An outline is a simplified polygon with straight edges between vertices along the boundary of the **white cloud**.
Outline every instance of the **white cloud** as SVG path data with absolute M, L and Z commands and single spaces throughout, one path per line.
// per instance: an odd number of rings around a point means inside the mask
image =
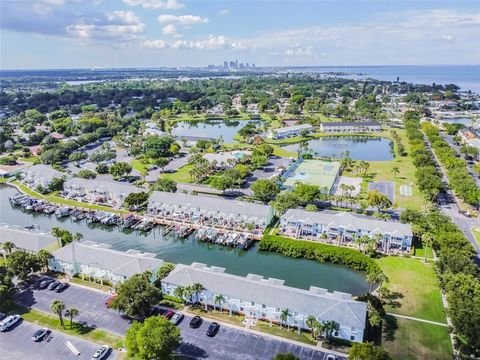
M 240 43 L 230 42 L 226 36 L 222 35 L 217 36 L 211 35 L 207 39 L 201 40 L 177 40 L 169 42 L 162 40 L 147 40 L 142 43 L 142 47 L 153 49 L 163 49 L 168 48 L 178 50 L 184 49 L 205 50 L 232 49 L 240 47 Z
M 104 18 L 93 18 L 88 22 L 74 24 L 67 26 L 67 33 L 72 36 L 84 39 L 102 40 L 109 39 L 115 39 L 119 41 L 127 41 L 137 39 L 138 35 L 144 32 L 145 26 L 135 14 L 131 11 L 114 11 L 112 12 L 106 13 Z
M 158 20 L 160 23 L 184 25 L 185 26 L 197 24 L 204 24 L 209 22 L 208 18 L 203 18 L 199 16 L 191 15 L 184 15 L 178 16 L 169 14 L 166 14 L 158 16 Z
M 163 40 L 147 40 L 142 43 L 142 45 L 143 47 L 151 49 L 163 49 L 167 47 L 167 43 Z
M 231 12 L 227 9 L 223 9 L 217 12 L 218 17 L 219 16 L 225 16 L 229 14 Z
M 172 36 L 176 36 L 178 37 L 182 35 L 178 33 L 177 30 L 176 26 L 172 24 L 169 24 L 164 27 L 163 26 L 162 33 L 165 35 Z
M 442 39 L 449 41 L 453 40 L 453 36 L 449 35 L 444 35 L 443 34 Z
M 146 9 L 162 9 L 175 10 L 180 9 L 186 6 L 182 3 L 177 2 L 177 0 L 123 0 L 124 3 L 130 6 L 140 6 Z
M 295 46 L 297 47 L 287 49 L 285 52 L 285 55 L 291 57 L 308 57 L 312 56 L 313 48 L 312 46 L 305 47 Z

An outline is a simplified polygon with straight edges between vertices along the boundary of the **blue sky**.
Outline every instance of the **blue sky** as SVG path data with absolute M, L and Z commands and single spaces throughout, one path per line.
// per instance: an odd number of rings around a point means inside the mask
M 386 0 L 364 1 L 258 1 L 106 0 L 1 0 L 0 5 L 0 64 L 2 69 L 23 68 L 134 67 L 183 66 L 205 66 L 209 64 L 220 64 L 224 60 L 237 59 L 242 62 L 253 62 L 260 66 L 277 65 L 371 65 L 434 64 L 480 64 L 480 1 L 437 1 L 433 0 L 401 1 Z

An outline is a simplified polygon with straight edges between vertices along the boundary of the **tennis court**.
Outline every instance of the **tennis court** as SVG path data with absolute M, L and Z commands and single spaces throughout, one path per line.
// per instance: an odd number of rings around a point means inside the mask
M 369 191 L 376 190 L 385 195 L 393 202 L 395 201 L 395 183 L 390 181 L 380 181 L 378 182 L 369 182 L 368 185 L 368 189 Z
M 301 182 L 306 184 L 318 186 L 321 188 L 327 188 L 329 193 L 333 186 L 339 173 L 340 167 L 340 162 L 333 162 L 318 160 L 303 160 L 293 171 L 289 171 L 284 184 L 285 187 L 289 188 L 293 187 L 296 182 Z
M 412 195 L 412 187 L 409 185 L 401 185 L 400 188 L 400 194 L 405 197 L 413 196 Z

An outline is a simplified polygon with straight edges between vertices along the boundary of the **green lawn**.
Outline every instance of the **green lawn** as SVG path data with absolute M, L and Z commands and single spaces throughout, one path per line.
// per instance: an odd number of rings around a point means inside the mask
M 193 182 L 189 172 L 193 167 L 193 165 L 189 164 L 186 165 L 180 168 L 175 172 L 171 173 L 163 173 L 162 176 L 164 178 L 170 179 L 176 182 L 191 183 Z
M 53 203 L 55 203 L 75 207 L 79 207 L 87 209 L 102 211 L 106 211 L 116 213 L 128 213 L 128 210 L 118 209 L 114 209 L 110 207 L 71 200 L 60 197 L 55 195 L 54 193 L 46 195 L 43 195 L 29 188 L 23 184 L 16 180 L 11 183 L 16 185 L 19 190 L 33 197 L 47 200 Z
M 283 148 L 279 146 L 275 145 L 270 145 L 272 146 L 274 150 L 273 154 L 277 156 L 284 157 L 290 157 L 297 158 L 297 153 L 290 151 L 286 150 Z
M 291 328 L 288 331 L 286 327 L 281 327 L 278 325 L 273 324 L 271 327 L 269 323 L 262 321 L 257 321 L 256 326 L 250 327 L 251 329 L 277 336 L 296 341 L 304 343 L 311 345 L 316 345 L 316 341 L 312 337 L 310 333 L 302 331 L 300 334 L 295 330 Z
M 244 316 L 236 314 L 229 315 L 228 310 L 224 309 L 221 313 L 217 306 L 217 310 L 210 309 L 207 311 L 201 306 L 191 306 L 186 310 L 190 313 L 204 317 L 225 322 L 240 326 L 243 326 L 242 322 L 244 318 Z
M 478 229 L 472 228 L 471 230 L 478 244 L 480 245 L 480 230 Z
M 407 258 L 391 256 L 387 256 L 377 260 L 378 264 L 390 280 L 388 284 L 389 289 L 393 292 L 398 293 L 397 297 L 393 299 L 394 305 L 386 305 L 387 312 L 395 313 L 419 318 L 439 322 L 446 323 L 446 319 L 441 299 L 441 295 L 439 285 L 433 267 L 431 263 L 425 264 L 422 260 L 411 258 Z
M 58 331 L 77 337 L 83 338 L 98 344 L 106 344 L 111 346 L 114 348 L 120 348 L 124 347 L 123 341 L 123 337 L 110 333 L 106 331 L 82 325 L 74 321 L 71 329 L 69 319 L 65 319 L 65 328 L 62 328 L 58 317 L 38 310 L 20 307 L 16 309 L 17 313 L 21 314 L 22 318 L 26 321 Z
M 112 289 L 112 287 L 100 284 L 100 283 L 93 282 L 91 281 L 83 280 L 80 278 L 79 278 L 74 277 L 70 279 L 70 282 L 75 283 L 80 285 L 89 287 L 107 292 Z
M 452 347 L 449 335 L 448 328 L 421 322 L 387 316 L 384 324 L 382 336 L 382 347 L 386 349 L 394 360 L 409 360 L 424 359 L 447 360 L 452 359 Z
M 131 164 L 132 168 L 139 172 L 142 176 L 146 175 L 148 172 L 148 167 L 141 162 L 141 161 L 137 159 L 133 159 L 131 162 Z

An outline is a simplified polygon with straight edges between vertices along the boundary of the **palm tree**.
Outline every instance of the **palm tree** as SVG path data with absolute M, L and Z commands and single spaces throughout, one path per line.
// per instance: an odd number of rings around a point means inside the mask
M 325 331 L 326 332 L 326 336 L 328 339 L 331 338 L 333 333 L 339 330 L 339 324 L 335 321 L 331 320 L 333 321 L 328 321 L 324 323 Z
M 205 288 L 202 284 L 198 283 L 194 283 L 193 285 L 192 283 L 191 289 L 195 295 L 195 302 L 198 303 L 199 301 L 199 295 L 203 290 L 204 292 Z
M 63 316 L 63 312 L 65 309 L 65 305 L 63 301 L 57 299 L 52 302 L 50 307 L 51 311 L 59 316 L 60 323 L 63 328 L 64 328 Z
M 11 255 L 11 254 L 16 247 L 14 243 L 10 241 L 7 241 L 1 244 L 1 248 L 5 251 L 4 256 L 5 259 L 6 257 L 6 255 Z
M 77 232 L 78 233 L 74 233 L 72 236 L 72 240 L 75 241 L 80 241 L 83 237 L 83 235 L 82 234 Z
M 49 259 L 53 258 L 52 257 L 52 254 L 48 251 L 44 249 L 41 249 L 37 254 L 37 258 L 41 268 L 46 271 L 48 271 Z
M 226 300 L 224 296 L 220 294 L 217 294 L 214 299 L 214 303 L 219 305 L 220 311 L 222 315 L 222 305 Z
M 400 172 L 399 168 L 397 167 L 393 167 L 391 170 L 392 174 L 393 172 L 394 178 L 395 179 L 396 177 Z
M 310 315 L 307 317 L 306 324 L 310 329 L 311 329 L 313 338 L 316 339 L 316 331 L 319 323 L 317 319 L 314 316 Z
M 192 287 L 193 286 L 188 286 L 184 288 L 184 294 L 183 294 L 186 301 L 190 302 L 192 299 L 192 297 L 195 293 Z
M 286 323 L 287 325 L 287 329 L 289 329 L 288 319 L 291 317 L 291 314 L 288 308 L 281 310 L 280 316 L 280 320 L 283 322 L 280 324 Z
M 370 308 L 368 312 L 368 319 L 371 326 L 374 327 L 380 325 L 382 318 L 377 310 L 373 308 Z
M 174 293 L 175 296 L 183 300 L 184 302 L 185 288 L 181 286 L 179 286 L 175 288 Z
M 427 248 L 428 247 L 432 247 L 432 246 L 434 239 L 434 235 L 429 232 L 427 232 L 423 234 L 421 238 L 422 240 L 423 249 L 424 253 L 424 261 L 426 264 Z
M 70 329 L 72 329 L 73 323 L 73 318 L 77 316 L 78 316 L 79 312 L 76 308 L 72 307 L 65 311 L 65 316 L 70 317 Z
M 61 246 L 61 242 L 60 239 L 63 233 L 63 230 L 58 227 L 52 227 L 51 231 L 52 237 L 53 235 L 56 239 L 59 246 Z

